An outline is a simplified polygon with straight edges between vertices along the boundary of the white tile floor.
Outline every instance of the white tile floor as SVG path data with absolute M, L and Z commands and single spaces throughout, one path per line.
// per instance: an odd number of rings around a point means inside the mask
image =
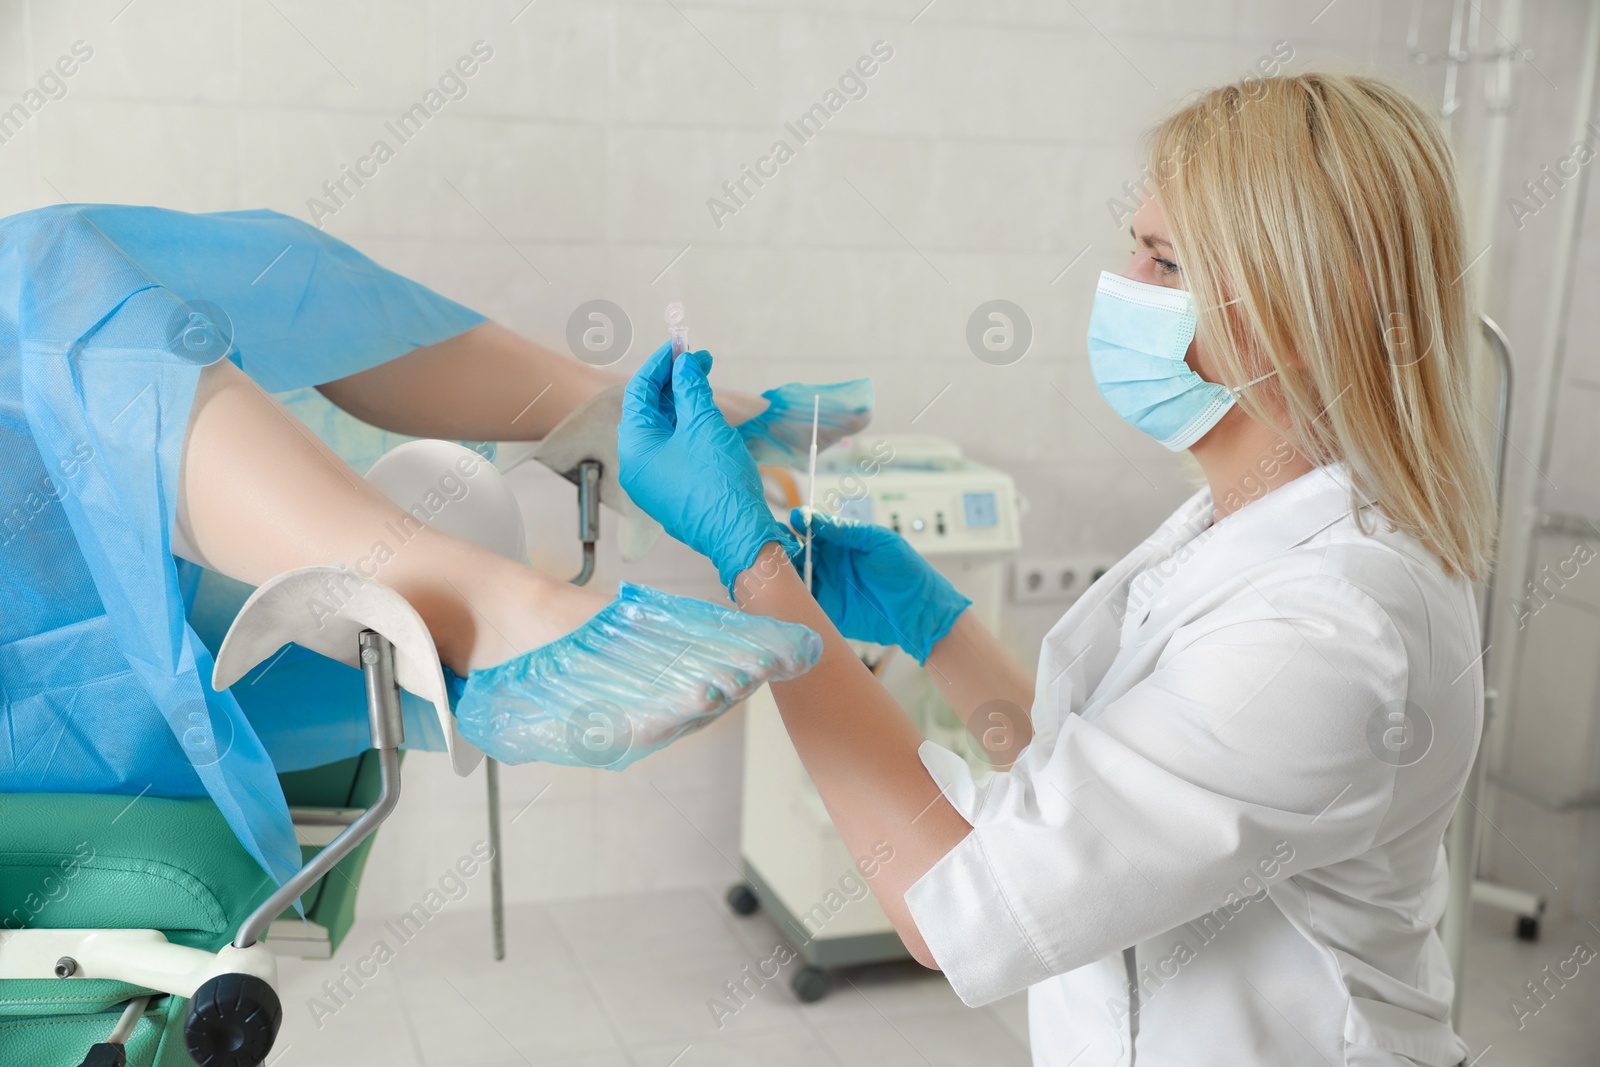
M 799 1005 L 786 984 L 795 962 L 719 1024 L 707 1003 L 745 967 L 767 958 L 781 937 L 765 917 L 738 918 L 708 890 L 674 891 L 515 907 L 508 915 L 508 959 L 492 962 L 487 915 L 481 911 L 441 912 L 362 987 L 346 981 L 353 994 L 318 1026 L 308 999 L 335 1006 L 319 985 L 370 951 L 375 940 L 399 941 L 377 918 L 361 919 L 334 962 L 285 961 L 281 972 L 285 1020 L 273 1066 L 502 1067 L 519 1064 L 709 1067 L 722 1064 L 802 1065 L 1028 1064 L 1024 1005 L 1020 998 L 974 1012 L 962 1005 L 942 979 L 910 963 L 842 972 L 825 1000 Z
M 482 834 L 482 782 L 451 780 L 441 760 L 407 760 L 407 795 L 395 822 L 380 835 L 363 885 L 359 919 L 334 961 L 283 960 L 281 990 L 286 1019 L 270 1067 L 710 1067 L 723 1064 L 924 1066 L 1029 1064 L 1024 997 L 976 1010 L 965 1008 L 940 977 L 909 963 L 842 973 L 825 1000 L 802 1006 L 787 987 L 795 962 L 719 1027 L 707 1002 L 745 967 L 767 959 L 782 938 L 765 916 L 738 918 L 721 901 L 722 890 L 736 878 L 742 716 L 736 713 L 618 775 L 534 766 L 504 769 L 506 827 L 508 959 L 492 961 L 484 874 L 403 943 L 388 924 Z M 1570 957 L 1577 941 L 1600 948 L 1600 920 L 1548 929 L 1536 945 L 1517 942 L 1505 915 L 1481 910 L 1469 961 L 1465 1033 L 1479 1067 L 1592 1067 L 1600 1062 L 1600 958 L 1582 968 L 1520 1032 L 1509 1003 L 1525 982 Z M 350 979 L 381 939 L 394 951 L 392 961 L 365 966 L 366 980 Z M 342 978 L 351 994 L 334 1001 L 322 984 Z
M 793 963 L 719 1027 L 706 1002 L 745 966 L 767 958 L 780 935 L 766 918 L 738 919 L 709 891 L 683 890 L 516 907 L 508 915 L 508 959 L 492 962 L 487 917 L 482 911 L 443 911 L 368 980 L 332 1014 L 315 1021 L 310 998 L 336 1006 L 319 986 L 369 951 L 376 940 L 399 941 L 376 917 L 360 920 L 335 962 L 284 961 L 282 979 L 285 1022 L 271 1067 L 613 1067 L 715 1067 L 726 1064 L 944 1067 L 977 1064 L 1028 1065 L 1025 1002 L 1021 996 L 976 1011 L 961 1004 L 941 978 L 908 963 L 841 972 L 830 995 L 815 1004 L 800 1005 L 786 985 Z M 1596 931 L 1580 923 L 1548 931 L 1539 944 L 1523 944 L 1506 935 L 1502 916 L 1481 923 L 1473 946 L 1465 1033 L 1479 1067 L 1592 1067 L 1600 1058 L 1600 961 L 1585 968 L 1519 1031 L 1508 1002 L 1523 982 L 1570 954 L 1576 941 L 1600 944 Z

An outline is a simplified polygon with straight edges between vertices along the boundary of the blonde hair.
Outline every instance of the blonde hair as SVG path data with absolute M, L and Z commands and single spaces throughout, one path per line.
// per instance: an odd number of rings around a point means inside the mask
M 1436 121 L 1401 91 L 1375 78 L 1328 72 L 1243 80 L 1211 91 L 1159 124 L 1151 136 L 1150 176 L 1197 310 L 1198 332 L 1227 382 L 1244 382 L 1276 368 L 1271 385 L 1288 409 L 1290 441 L 1313 463 L 1346 462 L 1358 494 L 1374 502 L 1391 523 L 1419 539 L 1451 572 L 1481 579 L 1491 563 L 1497 517 L 1484 439 L 1473 428 L 1472 322 L 1465 280 L 1464 231 L 1452 151 Z M 1256 420 L 1271 423 L 1256 392 L 1247 390 L 1240 404 Z

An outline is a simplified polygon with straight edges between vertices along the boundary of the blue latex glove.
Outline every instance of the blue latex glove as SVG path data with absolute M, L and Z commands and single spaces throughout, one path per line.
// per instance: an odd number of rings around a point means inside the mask
M 774 517 L 766 503 L 758 470 L 742 439 L 715 406 L 707 377 L 712 357 L 703 350 L 673 359 L 669 342 L 654 352 L 630 381 L 625 391 L 619 435 L 619 482 L 635 503 L 662 524 L 668 534 L 711 559 L 731 597 L 736 576 L 753 564 L 763 544 L 776 540 L 792 555 L 799 545 L 792 532 Z
M 959 615 L 973 603 L 940 574 L 898 534 L 884 527 L 813 512 L 812 535 L 814 597 L 844 637 L 886 645 L 898 645 L 923 665 L 935 644 L 949 632 Z M 805 508 L 794 508 L 790 521 L 796 530 L 805 530 Z M 804 553 L 798 550 L 790 555 L 799 567 Z

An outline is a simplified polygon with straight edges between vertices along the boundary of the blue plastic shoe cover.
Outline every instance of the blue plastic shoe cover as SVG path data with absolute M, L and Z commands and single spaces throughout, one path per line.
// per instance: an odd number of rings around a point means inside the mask
M 793 466 L 806 466 L 809 456 L 814 398 L 820 398 L 818 409 L 818 449 L 827 447 L 843 437 L 865 428 L 870 421 L 873 408 L 873 387 L 870 379 L 863 378 L 841 383 L 817 385 L 791 383 L 762 393 L 770 406 L 759 415 L 735 427 L 758 464 Z
M 810 629 L 623 582 L 616 600 L 570 634 L 492 668 L 471 672 L 455 710 L 461 735 L 494 759 L 514 764 L 536 761 L 619 770 L 710 722 L 769 680 L 787 680 L 807 672 L 821 655 L 821 639 Z

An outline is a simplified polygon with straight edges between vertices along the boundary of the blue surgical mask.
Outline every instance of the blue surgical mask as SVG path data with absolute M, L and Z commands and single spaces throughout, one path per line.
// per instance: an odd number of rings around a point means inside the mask
M 1184 356 L 1196 332 L 1196 316 L 1190 292 L 1148 284 L 1103 271 L 1097 287 L 1087 338 L 1092 375 L 1102 396 L 1120 416 L 1173 451 L 1184 451 L 1211 430 L 1233 405 L 1242 390 L 1277 373 L 1273 371 L 1235 388 L 1205 381 L 1186 364 Z

